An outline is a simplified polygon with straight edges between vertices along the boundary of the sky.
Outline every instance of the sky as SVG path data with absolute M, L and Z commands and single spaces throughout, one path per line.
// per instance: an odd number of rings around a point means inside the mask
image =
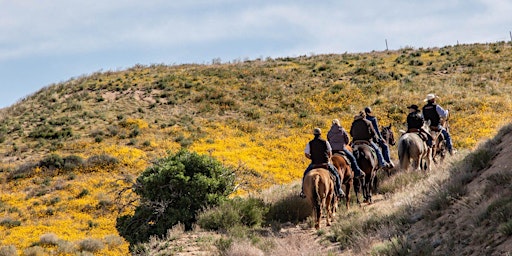
M 0 0 L 0 108 L 7 107 L 48 86 L 98 72 L 123 70 L 138 65 L 163 64 L 167 65 L 190 64 L 210 64 L 214 61 L 226 62 L 307 55 L 353 53 L 401 49 L 405 47 L 430 48 L 460 44 L 489 43 L 511 40 L 512 22 L 512 1 L 508 0 L 273 0 L 50 0 Z

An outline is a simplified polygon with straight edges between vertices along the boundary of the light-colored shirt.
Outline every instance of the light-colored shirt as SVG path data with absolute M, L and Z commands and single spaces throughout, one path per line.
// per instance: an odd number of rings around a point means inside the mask
M 441 118 L 446 118 L 448 115 L 448 110 L 443 109 L 440 105 L 436 104 L 436 111 Z
M 310 147 L 309 142 L 308 142 L 304 151 L 305 154 L 309 155 L 311 154 L 310 151 Z M 332 148 L 329 142 L 327 140 L 326 143 L 328 152 L 332 152 Z

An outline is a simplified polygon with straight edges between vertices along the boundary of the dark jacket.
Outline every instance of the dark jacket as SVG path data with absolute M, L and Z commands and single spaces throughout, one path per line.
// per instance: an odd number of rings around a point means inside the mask
M 421 129 L 424 123 L 424 119 L 423 117 L 419 111 L 415 111 L 408 114 L 407 118 L 407 122 L 408 130 L 413 129 Z
M 336 124 L 333 124 L 327 134 L 327 139 L 329 142 L 331 146 L 333 151 L 338 151 L 343 149 L 349 142 L 349 138 L 347 132 L 341 127 Z
M 430 126 L 435 126 L 437 127 L 440 123 L 440 117 L 438 113 L 437 114 L 436 104 L 431 102 L 427 102 L 429 103 L 423 107 L 423 116 L 425 121 L 429 121 L 430 119 Z
M 357 140 L 364 140 L 368 141 L 371 139 L 375 137 L 376 133 L 370 121 L 367 120 L 361 117 L 361 118 L 354 120 L 351 127 L 350 132 L 351 135 L 354 141 Z
M 312 164 L 316 165 L 319 164 L 324 164 L 328 163 L 329 159 L 329 154 L 330 152 L 328 151 L 327 142 L 319 137 L 315 137 L 314 139 L 309 142 L 311 158 Z

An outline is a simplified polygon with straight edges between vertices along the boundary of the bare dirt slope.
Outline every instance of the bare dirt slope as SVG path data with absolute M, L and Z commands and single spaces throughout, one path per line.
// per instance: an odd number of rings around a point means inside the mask
M 512 236 L 503 235 L 497 228 L 497 224 L 492 221 L 492 214 L 508 214 L 500 211 L 504 208 L 499 208 L 500 202 L 510 204 L 512 193 L 510 180 L 512 176 L 512 132 L 503 136 L 494 150 L 499 153 L 491 160 L 489 167 L 482 170 L 471 181 L 465 185 L 467 193 L 459 198 L 454 198 L 452 205 L 432 218 L 428 210 L 423 211 L 424 219 L 414 224 L 410 229 L 411 239 L 418 244 L 423 244 L 434 247 L 433 255 L 512 255 Z

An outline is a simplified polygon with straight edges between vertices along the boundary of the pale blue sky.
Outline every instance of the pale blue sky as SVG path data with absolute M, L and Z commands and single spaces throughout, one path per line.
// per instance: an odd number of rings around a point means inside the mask
M 286 0 L 145 0 L 48 0 L 0 0 L 0 108 L 6 107 L 46 86 L 99 71 L 122 70 L 136 65 L 197 63 L 207 64 L 218 58 L 223 62 L 270 57 L 293 57 L 301 55 L 380 51 L 386 49 L 386 38 L 390 50 L 406 47 L 423 48 L 439 47 L 461 43 L 484 43 L 511 40 L 509 34 L 512 29 L 512 0 L 361 0 L 356 1 L 338 0 L 320 1 Z

